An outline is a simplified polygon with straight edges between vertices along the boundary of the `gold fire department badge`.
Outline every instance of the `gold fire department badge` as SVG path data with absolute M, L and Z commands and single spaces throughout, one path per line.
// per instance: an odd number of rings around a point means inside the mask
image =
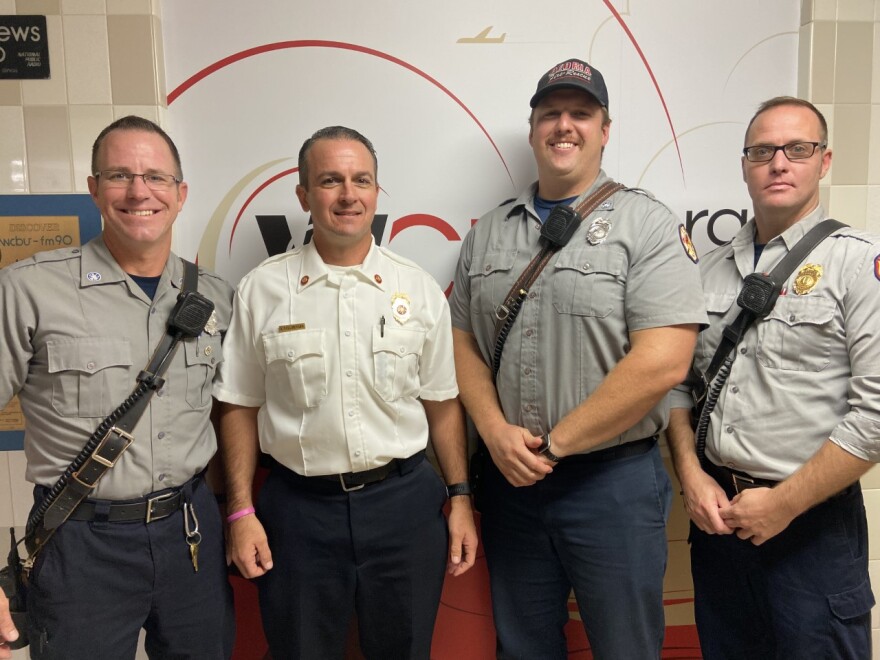
M 408 295 L 404 293 L 396 292 L 391 296 L 391 308 L 394 319 L 400 324 L 404 324 L 409 320 L 411 312 L 411 301 Z
M 795 295 L 805 295 L 811 292 L 817 284 L 823 273 L 823 266 L 814 264 L 806 264 L 799 271 L 795 279 L 793 288 Z

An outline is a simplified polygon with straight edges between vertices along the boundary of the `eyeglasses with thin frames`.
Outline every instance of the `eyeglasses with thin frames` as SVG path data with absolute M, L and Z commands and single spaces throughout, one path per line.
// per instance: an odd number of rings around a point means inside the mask
M 818 142 L 795 142 L 783 145 L 757 145 L 744 148 L 743 153 L 747 160 L 751 162 L 769 162 L 774 158 L 777 152 L 781 150 L 790 161 L 807 159 L 811 157 L 817 148 L 824 149 L 828 145 Z
M 110 170 L 95 173 L 93 176 L 97 179 L 104 180 L 106 187 L 117 188 L 126 188 L 131 185 L 136 177 L 141 178 L 146 186 L 152 190 L 167 190 L 180 183 L 182 180 L 170 174 L 160 173 L 134 173 L 122 171 Z

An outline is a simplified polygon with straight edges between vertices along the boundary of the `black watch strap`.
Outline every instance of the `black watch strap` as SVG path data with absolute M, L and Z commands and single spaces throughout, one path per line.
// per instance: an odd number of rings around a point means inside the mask
M 472 495 L 471 485 L 467 482 L 460 482 L 447 486 L 447 494 L 449 498 L 457 496 L 468 495 Z
M 542 438 L 542 443 L 538 449 L 538 453 L 555 463 L 557 463 L 562 459 L 551 451 L 551 441 L 550 432 L 547 432 Z

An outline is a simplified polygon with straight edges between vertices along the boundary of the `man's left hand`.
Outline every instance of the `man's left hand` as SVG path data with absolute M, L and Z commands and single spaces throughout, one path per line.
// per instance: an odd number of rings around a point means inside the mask
M 474 565 L 478 543 L 477 534 L 474 521 L 470 498 L 466 496 L 459 496 L 452 499 L 451 507 L 448 519 L 449 539 L 449 559 L 447 569 L 448 574 L 455 576 L 462 575 Z
M 740 539 L 749 540 L 755 545 L 760 545 L 785 530 L 794 518 L 782 504 L 774 489 L 766 488 L 753 488 L 742 491 L 731 500 L 731 505 L 720 510 L 720 517 L 731 527 L 736 528 L 736 534 Z

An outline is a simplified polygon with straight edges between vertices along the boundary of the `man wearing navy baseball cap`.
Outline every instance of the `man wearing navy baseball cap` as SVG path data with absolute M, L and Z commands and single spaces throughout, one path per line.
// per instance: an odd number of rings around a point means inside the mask
M 499 658 L 568 658 L 564 627 L 569 618 L 567 599 L 573 588 L 594 658 L 659 658 L 664 632 L 662 586 L 667 554 L 665 528 L 670 502 L 670 485 L 656 442 L 668 419 L 667 392 L 687 375 L 699 325 L 706 322 L 695 249 L 679 220 L 649 193 L 615 184 L 601 169 L 601 156 L 610 134 L 609 97 L 602 73 L 580 59 L 567 59 L 542 75 L 531 101 L 529 141 L 537 163 L 537 183 L 481 218 L 464 240 L 450 302 L 460 395 L 483 441 L 476 456 L 483 537 L 490 576 Z

